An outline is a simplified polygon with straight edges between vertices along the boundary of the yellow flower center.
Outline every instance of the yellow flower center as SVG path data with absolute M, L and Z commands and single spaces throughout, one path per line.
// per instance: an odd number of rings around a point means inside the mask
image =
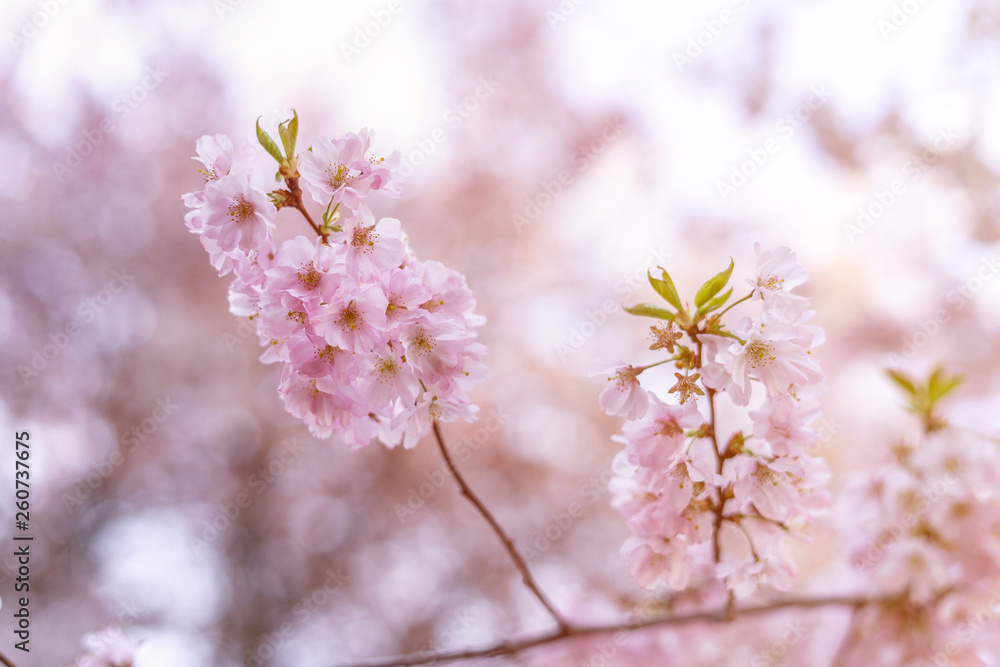
M 746 349 L 746 355 L 751 367 L 756 368 L 767 365 L 777 357 L 773 354 L 773 346 L 766 342 L 758 340 L 751 343 Z
M 241 194 L 234 199 L 228 210 L 228 214 L 233 222 L 242 223 L 251 217 L 254 213 L 254 209 L 252 204 L 246 200 L 245 195 Z

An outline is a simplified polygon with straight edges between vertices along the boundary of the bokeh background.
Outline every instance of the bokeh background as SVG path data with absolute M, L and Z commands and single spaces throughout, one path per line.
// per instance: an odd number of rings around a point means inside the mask
M 580 0 L 405 0 L 344 2 L 239 0 L 15 0 L 0 5 L 0 420 L 5 455 L 0 478 L 0 542 L 13 530 L 13 432 L 30 429 L 32 440 L 32 653 L 15 659 L 26 667 L 68 664 L 81 651 L 80 635 L 113 624 L 141 640 L 140 667 L 237 665 L 322 666 L 423 649 L 457 648 L 546 627 L 547 619 L 521 585 L 499 545 L 448 480 L 430 440 L 413 451 L 347 450 L 339 440 L 318 441 L 284 411 L 276 394 L 276 367 L 260 365 L 257 340 L 227 309 L 226 282 L 215 276 L 200 245 L 184 228 L 181 195 L 200 186 L 193 144 L 201 134 L 224 132 L 250 157 L 255 119 L 272 130 L 293 106 L 300 115 L 300 147 L 315 138 L 373 127 L 380 153 L 401 149 L 408 178 L 404 196 L 375 210 L 401 219 L 418 254 L 463 270 L 489 323 L 482 331 L 492 375 L 475 393 L 483 419 L 445 428 L 471 483 L 521 545 L 538 547 L 530 565 L 558 605 L 583 618 L 625 617 L 640 595 L 617 551 L 626 534 L 604 491 L 618 423 L 597 410 L 599 382 L 584 373 L 594 357 L 648 360 L 645 324 L 619 308 L 654 296 L 644 281 L 646 267 L 664 265 L 687 294 L 734 257 L 741 280 L 753 271 L 753 244 L 792 246 L 812 276 L 807 291 L 829 339 L 820 352 L 830 386 L 823 402 L 831 430 L 820 451 L 835 469 L 834 490 L 880 462 L 908 419 L 881 369 L 891 365 L 919 375 L 941 362 L 968 379 L 951 404 L 955 424 L 997 434 L 1000 356 L 1000 2 L 855 0 L 687 2 Z M 800 591 L 823 589 L 845 566 L 834 528 L 820 526 L 800 553 Z M 12 652 L 12 555 L 0 556 L 0 651 Z M 846 622 L 834 612 L 812 622 L 806 641 L 834 645 Z M 774 639 L 757 631 L 722 635 L 725 651 L 747 656 Z M 566 528 L 551 528 L 574 501 L 586 510 Z M 305 225 L 286 211 L 284 225 Z

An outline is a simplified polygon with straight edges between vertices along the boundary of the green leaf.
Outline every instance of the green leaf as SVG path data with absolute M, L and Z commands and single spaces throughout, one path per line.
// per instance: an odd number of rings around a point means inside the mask
M 280 149 L 274 141 L 260 126 L 258 117 L 256 129 L 258 141 L 271 156 L 280 164 L 284 158 L 281 153 Z
M 913 397 L 917 391 L 916 387 L 910 378 L 898 371 L 890 369 L 886 369 L 886 374 L 902 388 L 907 392 L 910 397 Z
M 658 294 L 679 311 L 684 310 L 683 306 L 673 282 L 666 270 L 659 267 L 662 272 L 662 279 L 660 280 L 653 278 L 651 272 L 647 271 L 650 284 Z
M 949 378 L 945 376 L 943 370 L 939 368 L 930 376 L 928 384 L 928 396 L 932 405 L 950 393 L 960 385 L 965 378 L 960 375 Z
M 293 156 L 297 140 L 298 126 L 297 110 L 293 109 L 293 118 L 288 123 L 288 128 L 290 136 L 291 149 L 287 154 L 289 158 Z
M 699 308 L 696 314 L 696 319 L 697 319 L 723 306 L 728 301 L 733 291 L 733 287 L 726 291 L 726 292 L 711 299 L 703 306 Z
M 285 155 L 290 158 L 294 156 L 298 125 L 297 114 L 293 108 L 293 118 L 281 123 L 278 128 L 280 137 L 285 150 Z
M 734 268 L 734 263 L 732 259 L 729 268 L 713 277 L 702 286 L 696 294 L 694 301 L 696 307 L 700 308 L 723 289 L 728 282 Z
M 623 307 L 625 311 L 631 314 L 641 316 L 651 317 L 659 319 L 675 321 L 675 314 L 665 309 L 649 304 L 642 303 L 631 307 Z

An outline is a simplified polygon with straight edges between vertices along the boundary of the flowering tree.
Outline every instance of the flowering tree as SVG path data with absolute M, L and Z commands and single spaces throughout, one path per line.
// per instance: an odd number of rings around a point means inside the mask
M 817 454 L 823 371 L 811 353 L 824 339 L 807 298 L 795 292 L 808 277 L 790 248 L 756 249 L 757 267 L 745 281 L 733 280 L 733 261 L 685 300 L 665 268 L 647 279 L 663 302 L 630 306 L 627 312 L 656 322 L 648 327 L 653 359 L 640 365 L 609 359 L 594 361 L 589 373 L 606 381 L 598 402 L 607 415 L 624 418 L 610 486 L 612 501 L 631 533 L 620 550 L 645 597 L 630 616 L 608 621 L 600 594 L 568 606 L 545 593 L 513 540 L 465 480 L 450 453 L 441 424 L 477 418 L 469 391 L 485 378 L 485 347 L 476 341 L 476 329 L 484 324 L 463 275 L 440 263 L 416 258 L 399 220 L 374 217 L 369 198 L 400 196 L 399 153 L 378 157 L 369 131 L 321 140 L 297 154 L 298 115 L 278 125 L 279 142 L 257 126 L 258 141 L 277 164 L 278 189 L 268 191 L 263 176 L 236 158 L 232 142 L 224 135 L 204 136 L 196 144 L 205 188 L 185 196 L 187 229 L 198 236 L 220 276 L 232 275 L 229 310 L 253 323 L 264 350 L 261 361 L 281 365 L 278 393 L 287 410 L 320 439 L 339 434 L 350 447 L 414 447 L 430 433 L 461 492 L 493 530 L 525 586 L 551 619 L 551 629 L 489 645 L 425 652 L 373 662 L 369 666 L 434 664 L 512 655 L 538 664 L 965 665 L 1000 664 L 995 612 L 1000 604 L 1000 464 L 981 436 L 952 426 L 941 414 L 940 403 L 961 381 L 939 369 L 924 381 L 891 371 L 916 417 L 912 431 L 891 447 L 896 462 L 833 494 L 829 469 Z M 790 546 L 810 543 L 810 525 L 823 515 L 835 517 L 852 556 L 841 588 L 810 596 L 788 594 L 797 571 Z M 789 613 L 837 608 L 850 619 L 825 645 L 796 640 L 756 648 L 751 635 L 783 628 Z M 86 637 L 88 652 L 77 665 L 131 667 L 136 647 L 106 633 Z M 295 210 L 312 231 L 278 242 L 275 237 L 281 209 Z M 720 653 L 718 637 L 733 635 L 737 649 Z

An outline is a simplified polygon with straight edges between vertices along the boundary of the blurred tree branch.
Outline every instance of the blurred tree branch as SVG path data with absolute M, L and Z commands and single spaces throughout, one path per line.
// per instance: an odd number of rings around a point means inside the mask
M 449 663 L 469 659 L 490 658 L 515 655 L 529 649 L 573 638 L 637 631 L 656 627 L 685 625 L 702 622 L 729 623 L 741 616 L 755 616 L 787 609 L 812 609 L 837 606 L 850 607 L 855 612 L 863 607 L 890 604 L 898 601 L 905 593 L 879 597 L 850 597 L 790 598 L 765 604 L 736 609 L 727 604 L 723 609 L 712 611 L 700 611 L 618 623 L 587 626 L 569 626 L 563 629 L 516 641 L 504 640 L 489 647 L 442 652 L 426 652 L 374 661 L 346 664 L 339 667 L 409 667 L 420 665 Z

